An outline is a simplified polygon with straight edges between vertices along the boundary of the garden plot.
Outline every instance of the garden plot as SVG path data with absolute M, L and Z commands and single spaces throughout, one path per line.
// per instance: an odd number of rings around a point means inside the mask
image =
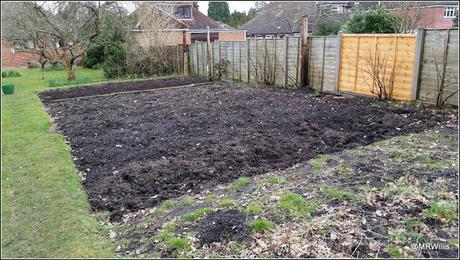
M 332 153 L 396 136 L 423 131 L 456 119 L 451 113 L 437 111 L 428 107 L 415 107 L 381 102 L 367 98 L 346 98 L 327 95 L 316 97 L 303 91 L 262 89 L 243 87 L 229 83 L 217 82 L 199 86 L 79 99 L 72 99 L 59 102 L 45 102 L 46 108 L 55 121 L 55 125 L 65 136 L 70 145 L 75 162 L 83 177 L 91 206 L 95 211 L 111 211 L 111 220 L 121 220 L 123 213 L 156 206 L 159 202 L 186 194 L 195 194 L 207 188 L 232 181 L 243 176 L 253 176 L 284 169 L 313 158 L 320 154 Z M 306 173 L 303 178 L 310 178 Z

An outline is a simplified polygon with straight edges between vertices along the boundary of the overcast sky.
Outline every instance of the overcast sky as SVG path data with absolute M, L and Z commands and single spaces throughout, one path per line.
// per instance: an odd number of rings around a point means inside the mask
M 247 1 L 227 1 L 229 5 L 230 12 L 236 11 L 243 12 L 243 11 L 247 13 L 251 7 L 254 7 L 255 2 Z M 199 9 L 202 13 L 207 14 L 208 5 L 209 1 L 198 1 Z

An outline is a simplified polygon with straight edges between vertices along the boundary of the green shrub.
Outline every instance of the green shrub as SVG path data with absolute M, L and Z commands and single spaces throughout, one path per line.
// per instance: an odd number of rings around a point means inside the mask
M 7 71 L 2 71 L 2 77 L 20 77 L 21 75 L 18 71 L 14 70 L 9 70 Z
M 104 61 L 104 50 L 105 44 L 99 43 L 92 45 L 88 50 L 85 56 L 82 60 L 82 66 L 85 68 L 98 68 Z
M 105 77 L 109 79 L 123 77 L 126 73 L 126 53 L 124 47 L 119 43 L 113 43 L 107 44 L 104 48 L 104 62 L 102 63 L 102 67 Z
M 399 33 L 400 31 L 401 19 L 396 15 L 387 10 L 380 6 L 377 6 L 373 8 L 368 10 L 364 10 L 358 7 L 353 10 L 353 14 L 348 18 L 346 25 L 346 31 L 350 33 Z

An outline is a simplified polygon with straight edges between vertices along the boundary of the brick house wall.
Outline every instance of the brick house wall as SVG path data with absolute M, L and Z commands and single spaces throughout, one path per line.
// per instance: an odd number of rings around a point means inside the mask
M 1 64 L 2 68 L 7 67 L 26 67 L 30 62 L 34 63 L 39 64 L 39 60 L 40 56 L 36 54 L 29 51 L 23 50 L 15 50 L 12 43 L 3 39 L 2 38 L 1 48 L 2 62 Z
M 412 9 L 408 10 L 407 15 L 410 17 L 414 17 L 420 11 L 421 18 L 417 25 L 419 27 L 425 28 L 440 29 L 448 29 L 453 28 L 454 23 L 452 18 L 445 18 L 444 13 L 445 7 L 441 6 L 432 6 L 428 7 L 424 7 L 419 9 L 420 10 Z M 401 13 L 397 10 L 392 10 L 396 15 Z

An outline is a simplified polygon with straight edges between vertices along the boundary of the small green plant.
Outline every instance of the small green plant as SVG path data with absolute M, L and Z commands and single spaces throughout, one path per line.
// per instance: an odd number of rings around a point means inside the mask
M 406 228 L 410 230 L 414 230 L 419 227 L 423 225 L 423 222 L 417 219 L 410 219 L 406 221 L 405 222 L 404 224 L 405 228 Z
M 314 97 L 321 97 L 321 92 L 317 91 L 316 91 L 311 95 Z
M 155 209 L 154 214 L 158 216 L 162 216 L 166 213 L 166 209 L 162 207 L 159 207 Z
M 202 208 L 193 212 L 183 215 L 182 218 L 185 221 L 195 221 L 202 218 L 203 217 L 213 211 L 209 208 Z
M 399 230 L 390 229 L 388 232 L 388 237 L 389 239 L 397 244 L 404 245 L 409 245 L 412 243 L 422 243 L 427 241 L 427 239 L 423 234 L 412 232 L 407 232 Z
M 166 200 L 162 202 L 162 208 L 168 209 L 172 208 L 176 206 L 177 202 L 173 200 Z
M 271 229 L 275 226 L 274 225 L 271 221 L 264 219 L 258 219 L 260 220 L 255 220 L 252 222 L 251 222 L 249 226 L 252 231 L 258 233 L 263 232 Z
M 328 156 L 326 155 L 320 155 L 318 158 L 312 161 L 312 167 L 314 171 L 318 173 L 322 171 L 321 170 L 325 162 L 328 158 Z
M 343 191 L 333 187 L 324 187 L 324 194 L 329 197 L 335 198 L 340 200 L 359 201 L 362 199 L 360 195 L 351 192 Z
M 220 204 L 219 206 L 223 208 L 227 208 L 232 206 L 236 204 L 235 201 L 227 198 L 225 199 L 223 199 Z
M 390 244 L 389 246 L 388 244 L 387 250 L 388 254 L 393 257 L 396 258 L 400 258 L 404 257 L 404 256 L 400 250 L 396 245 L 392 244 Z
M 279 207 L 284 209 L 289 210 L 291 216 L 295 218 L 308 218 L 310 214 L 311 213 L 315 211 L 316 211 L 316 207 L 317 207 L 315 203 L 308 203 L 299 195 L 294 193 L 290 193 L 281 197 L 279 201 Z
M 247 186 L 250 182 L 249 178 L 245 177 L 240 177 L 232 183 L 229 187 L 230 190 L 239 190 Z
M 255 202 L 252 202 L 247 206 L 247 210 L 246 210 L 248 214 L 260 214 L 262 211 L 261 207 Z
M 216 201 L 218 201 L 218 196 L 214 195 L 215 194 L 211 194 L 207 196 L 205 200 L 204 199 L 205 204 L 210 205 L 214 203 Z
M 176 225 L 173 223 L 168 223 L 163 226 L 163 227 L 159 232 L 157 236 L 159 240 L 164 241 L 165 241 L 173 237 L 173 232 L 176 228 Z
M 174 238 L 169 238 L 165 243 L 166 247 L 172 250 L 173 252 L 173 256 L 176 257 L 181 258 L 186 256 L 182 254 L 184 254 L 191 250 L 191 242 L 189 239 L 185 238 L 177 237 L 172 237 Z
M 442 201 L 438 201 L 440 202 L 436 202 L 430 203 L 430 207 L 427 212 L 427 216 L 436 219 L 450 223 L 450 222 L 454 222 L 458 220 L 458 205 L 455 204 Z
M 287 183 L 287 180 L 285 178 L 279 177 L 271 177 L 269 180 L 270 183 L 275 185 L 278 184 L 283 184 Z
M 344 165 L 340 165 L 338 169 L 338 172 L 342 174 L 351 174 L 351 170 L 348 167 Z
M 189 196 L 187 196 L 183 198 L 178 202 L 178 205 L 183 207 L 184 206 L 189 206 L 195 203 L 196 202 L 194 198 Z

